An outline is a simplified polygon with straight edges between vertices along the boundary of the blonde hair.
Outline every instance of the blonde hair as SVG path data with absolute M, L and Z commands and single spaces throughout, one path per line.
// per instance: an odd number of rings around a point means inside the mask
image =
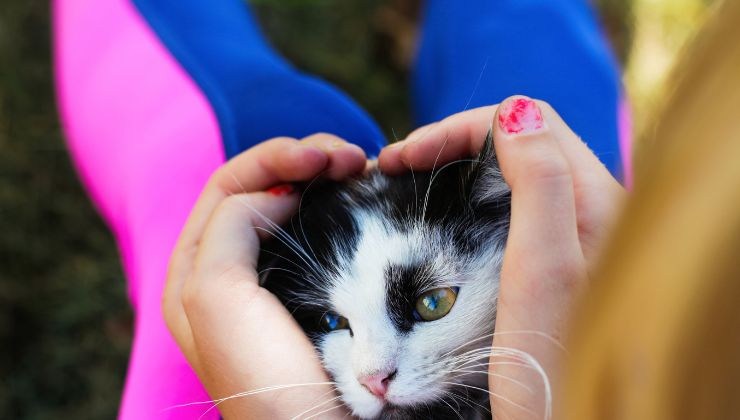
M 678 65 L 664 108 L 651 130 L 645 133 L 637 166 L 635 190 L 581 309 L 574 323 L 560 419 L 616 419 L 644 420 L 740 418 L 740 0 L 723 1 Z

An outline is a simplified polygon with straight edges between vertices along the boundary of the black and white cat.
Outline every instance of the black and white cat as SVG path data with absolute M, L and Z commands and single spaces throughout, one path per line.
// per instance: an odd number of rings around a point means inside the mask
M 454 162 L 431 172 L 390 177 L 374 170 L 362 178 L 309 186 L 303 196 L 300 210 L 285 230 L 286 235 L 265 245 L 261 258 L 262 284 L 283 302 L 314 343 L 346 406 L 359 418 L 406 419 L 489 418 L 488 361 L 495 318 L 499 275 L 510 216 L 510 191 L 500 173 L 489 135 L 478 158 Z

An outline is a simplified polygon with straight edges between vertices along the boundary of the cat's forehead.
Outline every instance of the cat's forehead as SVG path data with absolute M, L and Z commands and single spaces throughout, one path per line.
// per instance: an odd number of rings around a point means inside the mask
M 350 318 L 376 319 L 384 314 L 402 331 L 408 330 L 413 322 L 410 306 L 422 292 L 444 285 L 454 285 L 456 280 L 456 252 L 452 243 L 436 228 L 423 224 L 409 225 L 402 228 L 371 212 L 358 212 L 356 216 L 357 240 L 355 250 L 342 258 L 336 277 L 331 283 L 330 299 L 334 310 Z

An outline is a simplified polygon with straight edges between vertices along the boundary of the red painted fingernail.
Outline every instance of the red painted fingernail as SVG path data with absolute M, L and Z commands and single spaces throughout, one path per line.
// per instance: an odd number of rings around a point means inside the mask
M 283 185 L 278 185 L 268 189 L 265 191 L 275 196 L 285 196 L 290 194 L 294 191 L 294 187 L 290 184 L 281 184 Z
M 534 132 L 540 129 L 544 126 L 542 115 L 537 105 L 533 100 L 526 98 L 517 98 L 503 103 L 499 109 L 498 118 L 498 122 L 502 130 L 509 134 L 523 134 Z

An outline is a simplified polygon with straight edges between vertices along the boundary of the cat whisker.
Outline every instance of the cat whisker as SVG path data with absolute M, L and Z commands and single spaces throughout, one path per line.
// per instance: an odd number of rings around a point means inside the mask
M 272 230 L 257 226 L 253 229 L 263 231 L 272 236 L 286 246 L 290 250 L 310 268 L 314 273 L 319 274 L 321 269 L 317 262 L 311 259 L 311 257 L 300 246 L 298 243 L 291 239 L 285 239 L 282 235 L 278 235 Z
M 444 392 L 442 400 L 443 399 L 445 399 L 449 397 L 451 402 L 453 402 L 457 408 L 458 409 L 454 410 L 457 414 L 458 413 L 461 411 L 461 407 L 457 400 L 454 398 L 454 394 L 452 392 L 446 391 L 448 392 Z
M 256 213 L 261 218 L 276 232 L 280 233 L 285 240 L 290 241 L 297 247 L 295 248 L 305 252 L 299 244 L 285 231 L 277 224 L 273 221 L 260 212 L 255 208 L 249 204 L 244 200 L 239 200 L 243 204 L 252 211 Z M 229 174 L 236 183 L 241 189 L 243 194 L 247 194 L 247 192 L 243 185 L 239 180 L 233 173 L 229 172 Z
M 481 71 L 471 94 L 462 111 L 466 111 L 468 108 L 479 86 L 484 74 L 489 62 L 490 56 L 487 56 Z
M 420 222 L 423 223 L 425 219 L 427 207 L 432 185 L 434 179 L 435 169 L 442 152 L 446 146 L 450 137 L 448 133 L 436 157 L 432 167 L 430 180 L 428 186 L 424 201 L 422 215 Z
M 337 396 L 332 398 L 315 405 L 291 418 L 291 420 L 296 420 L 300 419 L 303 415 L 307 414 L 325 405 L 338 400 L 342 397 L 338 396 Z
M 279 267 L 269 267 L 264 269 L 263 269 L 258 272 L 258 278 L 260 278 L 264 273 L 277 270 L 278 271 L 283 271 L 292 274 L 296 276 L 300 276 L 297 272 L 287 269 Z
M 296 306 L 292 312 L 294 312 L 305 307 L 319 309 L 321 309 L 327 306 L 327 302 L 324 302 L 324 298 L 315 294 L 310 294 L 302 291 L 300 292 L 294 292 L 293 295 L 294 297 L 290 299 L 285 302 L 286 306 Z
M 332 381 L 330 382 L 319 382 L 309 383 L 287 384 L 269 386 L 247 391 L 240 392 L 229 396 L 211 400 L 186 403 L 171 406 L 163 409 L 162 411 L 167 411 L 175 409 L 200 405 L 213 404 L 206 412 L 201 415 L 201 417 L 221 403 L 232 399 L 255 395 L 268 392 L 301 387 L 308 386 L 324 386 L 328 385 L 333 386 L 337 383 Z
M 296 262 L 284 256 L 265 249 L 261 251 L 271 255 L 272 255 L 285 261 L 291 264 L 300 269 L 304 268 Z M 318 284 L 313 283 L 311 276 L 298 276 L 300 279 L 318 287 Z M 312 270 L 311 275 L 317 275 L 312 272 L 316 270 Z M 263 228 L 258 228 L 258 227 L 254 229 L 265 229 Z
M 511 330 L 507 331 L 494 332 L 494 335 L 506 335 L 525 334 L 529 334 L 539 336 L 546 339 L 559 348 L 564 352 L 568 352 L 565 346 L 559 341 L 550 335 L 540 331 L 534 330 Z
M 462 375 L 454 375 L 454 377 L 458 377 L 478 374 L 482 374 L 507 380 L 518 385 L 526 390 L 531 394 L 535 393 L 534 392 L 531 387 L 528 386 L 522 382 L 507 376 L 500 374 L 493 373 L 486 370 L 481 370 L 477 371 L 473 370 L 453 370 L 451 371 L 447 371 L 444 373 L 452 373 L 454 374 L 458 373 L 462 373 Z
M 482 365 L 503 364 L 514 364 L 523 366 L 533 370 L 539 374 L 543 382 L 545 398 L 545 409 L 544 418 L 549 420 L 552 415 L 552 397 L 551 386 L 547 374 L 537 360 L 528 353 L 514 348 L 492 346 L 470 350 L 445 362 L 454 366 L 452 370 L 466 368 L 470 363 L 487 357 L 489 358 L 500 357 L 511 358 L 522 363 L 508 362 L 494 362 L 482 363 Z M 430 366 L 436 365 L 432 363 Z
M 446 402 L 444 398 L 443 397 L 440 401 L 446 405 L 457 415 L 460 420 L 464 420 L 464 419 L 459 413 L 459 407 L 458 405 L 458 410 L 455 410 L 450 404 Z
M 414 213 L 417 217 L 418 215 L 418 195 L 417 184 L 413 167 L 413 165 L 409 164 L 409 167 L 414 187 Z
M 459 386 L 479 391 L 484 392 L 495 398 L 499 399 L 508 403 L 536 417 L 536 414 L 532 410 L 517 403 L 501 395 L 482 388 L 471 385 L 461 383 L 449 382 L 444 381 L 443 383 L 454 386 Z
M 484 406 L 470 398 L 466 396 L 460 395 L 450 391 L 447 391 L 446 394 L 449 394 L 451 398 L 453 398 L 457 397 L 461 399 L 461 401 L 470 407 L 473 408 L 471 404 L 471 403 L 481 408 L 485 411 L 490 413 L 490 408 Z M 469 395 L 466 388 L 462 389 L 466 390 L 466 394 Z
M 456 347 L 451 350 L 440 355 L 442 358 L 458 350 L 474 343 L 478 341 L 483 340 L 488 338 L 492 338 L 498 335 L 503 335 L 526 334 L 536 335 L 546 339 L 567 353 L 567 349 L 557 340 L 553 337 L 547 334 L 540 331 L 534 330 L 511 330 L 509 331 L 503 331 L 490 333 L 476 338 L 471 340 Z
M 457 367 L 462 367 L 466 366 L 470 363 L 472 363 L 482 359 L 489 359 L 493 357 L 508 357 L 513 358 L 517 360 L 522 360 L 518 355 L 514 355 L 508 352 L 503 352 L 499 349 L 491 348 L 486 348 L 472 354 L 467 354 L 460 357 L 455 358 L 451 359 L 453 362 L 458 363 Z
M 332 407 L 319 412 L 312 415 L 303 419 L 304 420 L 308 420 L 312 418 L 315 418 L 323 414 L 328 412 L 342 407 L 342 405 L 336 405 Z
M 295 253 L 305 264 L 313 269 L 318 275 L 320 272 L 320 268 L 318 264 L 315 260 L 311 260 L 310 256 L 306 252 L 294 239 L 277 224 L 249 203 L 246 199 L 239 197 L 238 202 L 262 219 L 271 229 L 262 228 L 264 227 L 255 226 L 255 229 L 266 232 L 274 237 Z
M 308 246 L 313 256 L 314 260 L 317 260 L 317 257 L 311 245 L 306 236 L 303 226 L 301 214 L 303 202 L 306 193 L 310 188 L 316 180 L 318 180 L 321 175 L 327 171 L 321 171 L 323 172 L 313 178 L 303 191 L 300 198 L 297 213 L 298 211 L 298 217 L 299 225 L 303 238 L 305 242 Z

